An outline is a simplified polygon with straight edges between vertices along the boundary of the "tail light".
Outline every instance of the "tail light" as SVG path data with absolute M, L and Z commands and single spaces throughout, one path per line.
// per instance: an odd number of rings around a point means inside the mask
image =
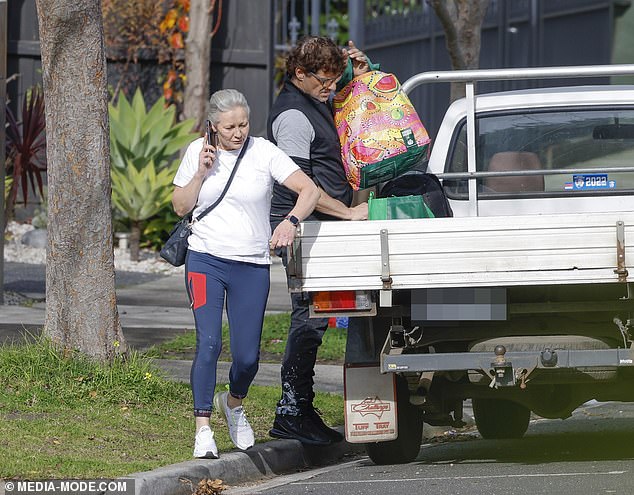
M 376 305 L 373 301 L 371 291 L 357 291 L 349 290 L 347 291 L 327 291 L 315 292 L 311 294 L 310 315 L 312 317 L 349 316 L 372 316 L 376 314 Z

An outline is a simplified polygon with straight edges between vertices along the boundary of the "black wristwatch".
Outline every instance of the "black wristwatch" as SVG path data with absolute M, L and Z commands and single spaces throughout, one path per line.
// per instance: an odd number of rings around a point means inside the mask
M 298 225 L 300 221 L 299 220 L 296 216 L 292 215 L 289 215 L 284 218 L 289 221 L 292 225 L 296 226 Z

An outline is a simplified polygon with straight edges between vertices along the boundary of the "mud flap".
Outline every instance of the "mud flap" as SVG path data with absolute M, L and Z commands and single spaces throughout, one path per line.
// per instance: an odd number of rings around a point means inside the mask
M 346 365 L 344 369 L 345 428 L 346 440 L 351 443 L 363 443 L 395 440 L 398 436 L 397 413 L 397 404 L 395 375 L 391 373 L 381 374 L 379 366 Z

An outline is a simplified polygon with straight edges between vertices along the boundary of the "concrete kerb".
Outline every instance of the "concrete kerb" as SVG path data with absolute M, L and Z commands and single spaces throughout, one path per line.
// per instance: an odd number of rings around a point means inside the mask
M 135 480 L 135 494 L 140 495 L 170 495 L 191 494 L 201 479 L 221 479 L 225 484 L 236 485 L 263 480 L 278 475 L 335 463 L 346 456 L 363 454 L 364 446 L 343 441 L 326 447 L 315 447 L 305 446 L 295 440 L 271 440 L 257 445 L 245 452 L 235 450 L 228 453 L 221 454 L 219 459 L 186 461 L 147 472 L 136 473 L 123 478 Z M 342 372 L 340 366 L 316 365 L 315 389 L 333 393 L 342 393 Z M 190 360 L 156 360 L 157 365 L 172 379 L 183 382 L 189 381 Z M 279 364 L 261 363 L 254 384 L 279 384 Z M 228 381 L 230 362 L 218 362 L 218 379 L 219 383 Z M 343 433 L 343 427 L 338 427 L 337 430 Z
M 257 444 L 246 452 L 237 451 L 221 454 L 219 459 L 204 459 L 188 461 L 145 472 L 136 473 L 124 478 L 135 480 L 135 495 L 191 495 L 199 481 L 203 479 L 221 479 L 226 485 L 237 485 L 266 479 L 278 475 L 309 468 L 330 464 L 348 455 L 363 453 L 363 446 L 359 444 L 351 444 L 345 441 L 325 447 L 315 447 L 305 446 L 295 440 L 273 440 L 268 442 Z

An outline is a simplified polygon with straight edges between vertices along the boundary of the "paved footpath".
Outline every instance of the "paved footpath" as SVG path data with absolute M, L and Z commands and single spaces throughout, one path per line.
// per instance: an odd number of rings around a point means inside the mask
M 304 447 L 300 442 L 292 440 L 273 440 L 257 444 L 246 452 L 236 451 L 222 454 L 218 460 L 192 460 L 129 476 L 135 480 L 135 494 L 140 495 L 191 495 L 190 481 L 195 486 L 202 478 L 221 479 L 230 486 L 280 474 L 336 462 L 348 454 L 362 452 L 360 446 L 343 442 L 327 447 Z M 117 273 L 117 298 L 120 317 L 125 337 L 131 347 L 142 350 L 194 328 L 192 313 L 189 308 L 182 274 L 165 276 L 152 274 L 134 274 L 130 272 Z M 19 292 L 37 301 L 31 307 L 0 305 L 0 342 L 23 339 L 25 331 L 37 334 L 43 325 L 45 316 L 44 266 L 18 263 L 5 263 L 5 290 Z M 291 311 L 283 267 L 277 262 L 271 267 L 271 290 L 267 307 L 268 312 Z M 319 365 L 316 369 L 315 383 L 318 390 L 335 393 L 343 393 L 342 367 Z M 157 360 L 157 364 L 173 379 L 188 382 L 191 360 Z M 254 384 L 279 386 L 279 364 L 262 363 Z M 229 363 L 219 363 L 218 382 L 228 382 Z

